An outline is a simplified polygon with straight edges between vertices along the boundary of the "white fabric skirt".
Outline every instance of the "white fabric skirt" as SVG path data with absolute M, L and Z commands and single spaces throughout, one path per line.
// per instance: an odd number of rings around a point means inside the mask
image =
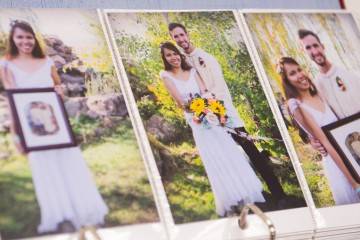
M 231 210 L 231 206 L 236 206 L 242 199 L 245 203 L 264 202 L 265 200 L 262 194 L 262 184 L 249 164 L 244 153 L 232 138 L 230 134 L 226 132 L 225 128 L 218 126 L 212 126 L 209 130 L 200 125 L 195 124 L 191 119 L 191 114 L 185 113 L 186 117 L 192 129 L 193 134 L 196 146 L 198 150 L 208 176 L 211 187 L 215 197 L 216 213 L 222 216 L 229 210 Z
M 355 190 L 352 187 L 343 173 L 336 164 L 331 157 L 332 156 L 327 155 L 326 157 L 323 157 L 323 166 L 325 174 L 328 180 L 333 197 L 336 205 L 338 205 L 356 203 L 360 202 L 360 200 L 357 195 Z
M 41 222 L 38 228 L 38 232 L 41 233 L 56 230 L 59 223 L 65 220 L 71 221 L 78 230 L 81 226 L 101 224 L 104 223 L 104 216 L 108 213 L 108 209 L 97 189 L 90 172 L 86 164 L 79 147 L 57 149 L 42 151 L 35 151 L 28 154 L 37 200 L 40 207 L 41 215 Z

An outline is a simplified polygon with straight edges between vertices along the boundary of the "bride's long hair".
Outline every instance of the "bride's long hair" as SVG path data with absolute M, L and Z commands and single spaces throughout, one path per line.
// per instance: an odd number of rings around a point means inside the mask
M 24 21 L 15 20 L 13 21 L 12 21 L 10 25 L 11 27 L 9 35 L 7 44 L 7 48 L 5 56 L 8 59 L 12 59 L 16 57 L 19 53 L 18 49 L 13 39 L 15 31 L 17 28 L 22 30 L 32 35 L 35 41 L 35 43 L 34 47 L 32 51 L 32 56 L 35 58 L 44 58 L 45 56 L 44 52 L 41 47 L 33 29 L 30 24 Z
M 165 71 L 171 71 L 172 69 L 172 67 L 170 63 L 166 60 L 164 52 L 164 49 L 167 49 L 173 51 L 178 55 L 180 56 L 181 60 L 181 68 L 186 71 L 191 69 L 192 68 L 186 61 L 185 57 L 179 50 L 175 45 L 170 42 L 163 42 L 160 47 L 161 51 L 161 55 L 163 62 Z
M 298 90 L 291 84 L 287 76 L 286 70 L 285 68 L 285 64 L 290 64 L 294 65 L 299 66 L 301 67 L 299 63 L 293 58 L 289 57 L 281 57 L 278 64 L 279 68 L 279 72 L 281 76 L 282 82 L 282 86 L 284 90 L 286 98 L 287 99 L 294 98 L 298 98 L 299 94 Z M 311 79 L 307 76 L 307 80 L 308 80 L 310 85 L 309 92 L 312 95 L 310 96 L 314 96 L 318 93 L 316 88 Z
M 290 64 L 294 65 L 299 66 L 301 67 L 299 63 L 293 58 L 289 57 L 281 57 L 278 63 L 278 71 L 281 77 L 282 82 L 282 86 L 285 94 L 286 100 L 288 100 L 292 98 L 296 98 L 300 95 L 299 94 L 298 90 L 291 84 L 287 76 L 286 70 L 285 68 L 285 64 Z M 293 126 L 298 129 L 300 137 L 305 143 L 309 142 L 309 137 L 305 131 L 299 125 L 295 120 L 293 116 L 289 111 Z M 308 79 L 310 85 L 309 90 L 310 96 L 314 96 L 318 94 L 318 92 L 315 86 L 309 77 L 307 75 L 307 81 Z

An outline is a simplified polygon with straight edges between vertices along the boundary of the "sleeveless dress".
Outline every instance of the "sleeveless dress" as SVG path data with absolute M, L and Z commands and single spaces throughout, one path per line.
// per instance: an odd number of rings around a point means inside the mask
M 217 126 L 213 126 L 209 129 L 197 124 L 192 121 L 192 114 L 185 112 L 184 114 L 187 122 L 191 127 L 196 146 L 206 171 L 215 199 L 216 211 L 218 215 L 223 216 L 227 211 L 231 210 L 231 206 L 235 206 L 242 200 L 246 203 L 261 202 L 265 201 L 262 194 L 262 184 L 249 164 L 239 146 L 233 140 L 223 127 Z M 191 94 L 200 94 L 200 89 L 196 81 L 195 74 L 195 70 L 191 68 L 189 79 L 185 81 L 174 78 L 167 72 L 163 70 L 160 74 L 162 78 L 166 77 L 172 81 L 181 95 L 182 99 L 187 102 Z
M 360 202 L 360 200 L 356 192 L 352 187 L 343 173 L 329 154 L 325 155 L 327 156 L 322 156 L 322 163 L 325 175 L 328 180 L 333 197 L 336 205 L 340 205 L 347 204 L 356 203 Z M 317 124 L 321 127 L 336 121 L 338 120 L 336 116 L 331 109 L 328 104 L 324 103 L 326 111 L 322 112 L 296 99 L 291 99 L 288 101 L 290 112 L 293 113 L 300 105 L 310 114 L 311 114 Z M 310 137 L 312 135 L 302 126 L 303 130 L 307 132 Z
M 57 230 L 58 224 L 66 220 L 71 221 L 76 229 L 79 229 L 81 226 L 103 224 L 105 215 L 108 213 L 108 209 L 97 189 L 90 172 L 86 164 L 79 147 L 72 147 L 70 148 L 64 148 L 29 152 L 27 155 L 32 173 L 32 177 L 38 203 L 40 208 L 41 222 L 38 227 L 38 233 L 48 232 Z M 46 58 L 46 61 L 39 69 L 32 73 L 25 72 L 9 61 L 4 61 L 0 64 L 7 68 L 12 73 L 16 88 L 45 88 L 54 86 L 51 76 L 51 69 L 53 62 L 50 58 Z

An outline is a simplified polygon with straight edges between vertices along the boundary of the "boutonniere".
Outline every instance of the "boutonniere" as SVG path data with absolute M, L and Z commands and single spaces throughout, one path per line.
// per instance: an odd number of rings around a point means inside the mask
M 200 57 L 198 57 L 198 59 L 200 66 L 205 67 L 206 67 L 205 61 Z
M 339 87 L 341 91 L 346 91 L 346 87 L 342 79 L 338 76 L 336 78 L 336 83 L 338 87 Z

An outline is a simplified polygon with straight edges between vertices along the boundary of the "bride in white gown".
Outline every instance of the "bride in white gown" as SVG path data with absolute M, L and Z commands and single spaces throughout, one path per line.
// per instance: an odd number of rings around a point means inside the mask
M 296 61 L 289 57 L 283 57 L 280 61 L 280 71 L 290 113 L 301 128 L 307 133 L 309 137 L 313 137 L 319 140 L 328 153 L 322 160 L 324 171 L 329 183 L 332 194 L 336 205 L 355 203 L 360 202 L 360 186 L 349 172 L 341 158 L 322 131 L 321 127 L 338 120 L 336 116 L 328 105 L 319 96 L 315 87 L 302 69 Z
M 221 216 L 225 215 L 227 211 L 230 211 L 232 206 L 236 206 L 241 200 L 246 203 L 261 202 L 265 201 L 262 194 L 262 184 L 247 161 L 244 154 L 223 127 L 219 126 L 212 126 L 208 129 L 196 124 L 192 120 L 192 114 L 185 111 L 185 105 L 188 101 L 191 94 L 206 94 L 206 88 L 194 69 L 187 65 L 184 57 L 172 43 L 167 42 L 161 45 L 161 52 L 165 70 L 160 75 L 168 91 L 176 102 L 184 111 L 187 122 L 191 127 L 195 142 L 209 179 L 211 187 L 215 197 L 216 211 Z
M 41 215 L 41 222 L 38 228 L 38 233 L 55 231 L 62 222 L 69 221 L 78 229 L 83 226 L 102 224 L 104 223 L 104 218 L 108 211 L 108 209 L 98 191 L 83 157 L 79 147 L 72 147 L 70 148 L 55 149 L 42 151 L 32 151 L 27 154 L 31 169 L 34 186 L 38 203 L 40 207 Z M 53 62 L 50 58 L 46 57 L 40 47 L 33 30 L 29 24 L 25 22 L 15 22 L 12 26 L 9 36 L 9 48 L 7 54 L 1 63 L 1 74 L 4 85 L 6 89 L 22 88 L 43 88 L 54 87 L 61 94 L 59 86 L 60 80 Z M 14 131 L 14 127 L 12 127 L 15 143 L 21 152 L 18 135 Z

